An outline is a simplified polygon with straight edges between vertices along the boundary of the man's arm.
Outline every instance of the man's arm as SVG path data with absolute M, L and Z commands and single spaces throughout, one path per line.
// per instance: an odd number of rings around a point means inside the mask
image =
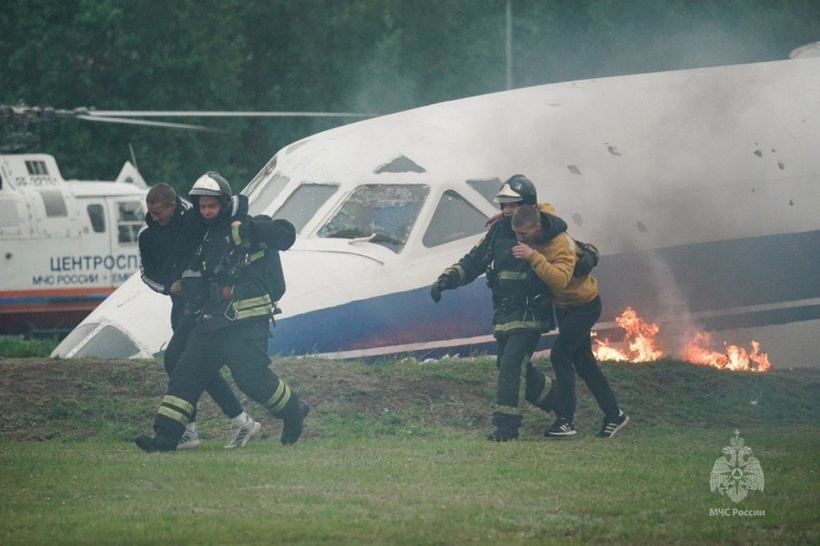
M 513 254 L 516 258 L 528 260 L 533 270 L 552 292 L 557 293 L 565 289 L 572 277 L 576 258 L 567 235 L 563 234 L 556 237 L 547 245 L 538 248 L 534 248 L 519 242 L 513 249 Z
M 494 233 L 498 226 L 492 226 L 484 238 L 456 263 L 446 269 L 431 286 L 431 298 L 436 302 L 440 301 L 442 291 L 456 288 L 468 284 L 487 270 L 488 264 L 492 261 L 491 248 Z
M 138 245 L 140 260 L 140 273 L 142 281 L 150 288 L 156 292 L 165 295 L 169 294 L 169 287 L 161 274 L 164 265 L 163 261 L 153 247 L 157 242 L 152 240 L 152 235 L 149 227 L 144 227 L 140 232 L 138 236 Z

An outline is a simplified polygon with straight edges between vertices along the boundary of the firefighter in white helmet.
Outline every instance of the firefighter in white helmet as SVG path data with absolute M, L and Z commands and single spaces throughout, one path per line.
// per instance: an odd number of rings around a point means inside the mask
M 536 189 L 532 182 L 523 175 L 515 175 L 503 183 L 494 200 L 500 204 L 502 217 L 494 223 L 482 240 L 454 265 L 446 269 L 432 285 L 431 296 L 434 301 L 439 302 L 443 291 L 466 285 L 485 273 L 492 292 L 493 310 L 493 330 L 497 343 L 497 367 L 499 371 L 492 422 L 495 428 L 486 438 L 492 441 L 504 442 L 517 439 L 522 420 L 522 392 L 526 401 L 547 412 L 551 411 L 550 379 L 530 362 L 541 335 L 554 327 L 553 306 L 545 296 L 545 286 L 526 261 L 515 259 L 512 253 L 516 240 L 510 221 L 513 214 L 523 204 L 536 204 Z M 566 222 L 555 216 L 549 215 L 551 229 L 558 233 L 567 230 Z
M 282 279 L 277 278 L 278 252 L 289 249 L 295 239 L 295 228 L 289 221 L 264 216 L 231 218 L 231 187 L 218 173 L 208 172 L 197 180 L 188 195 L 209 228 L 189 268 L 183 275 L 183 294 L 197 309 L 198 319 L 169 382 L 168 389 L 154 420 L 155 436 L 140 435 L 135 438 L 137 446 L 148 452 L 174 451 L 207 381 L 227 362 L 238 387 L 252 399 L 267 408 L 272 415 L 284 421 L 280 441 L 285 445 L 295 443 L 301 435 L 310 406 L 271 370 L 267 347 L 275 304 L 283 289 Z

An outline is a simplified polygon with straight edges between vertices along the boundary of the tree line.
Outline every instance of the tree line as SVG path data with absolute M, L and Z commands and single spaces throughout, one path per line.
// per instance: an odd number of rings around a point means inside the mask
M 820 39 L 820 2 L 809 0 L 172 0 L 6 0 L 0 14 L 1 103 L 72 109 L 81 106 L 107 110 L 329 111 L 384 114 L 446 100 L 505 90 L 509 61 L 513 87 L 632 73 L 782 59 L 794 48 Z M 171 130 L 61 118 L 38 125 L 41 152 L 54 154 L 66 178 L 112 179 L 132 153 L 148 183 L 165 181 L 184 191 L 200 173 L 212 169 L 222 172 L 237 190 L 246 184 L 276 151 L 291 142 L 348 121 L 323 118 L 199 118 L 166 120 L 212 126 L 220 132 Z

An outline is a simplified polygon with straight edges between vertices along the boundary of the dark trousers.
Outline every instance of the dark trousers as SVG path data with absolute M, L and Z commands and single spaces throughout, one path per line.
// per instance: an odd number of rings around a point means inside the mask
M 176 324 L 172 322 L 173 334 L 164 354 L 164 366 L 169 377 L 171 378 L 180 358 L 185 350 L 189 340 L 191 333 L 196 325 L 196 317 L 190 314 L 186 315 L 180 312 Z M 224 414 L 230 418 L 236 417 L 242 413 L 243 409 L 242 405 L 221 373 L 217 370 L 210 376 L 205 385 L 204 389 L 211 397 Z M 196 409 L 194 409 L 188 421 L 192 422 L 196 421 Z
M 584 381 L 596 400 L 600 408 L 607 417 L 615 417 L 620 413 L 614 392 L 599 367 L 592 350 L 591 329 L 601 316 L 601 301 L 599 296 L 593 300 L 580 306 L 556 308 L 556 315 L 559 332 L 551 351 L 551 361 L 556 377 L 556 390 L 555 411 L 557 415 L 572 421 L 576 410 L 575 373 Z
M 215 330 L 209 329 L 207 323 L 196 323 L 189 335 L 187 344 L 171 376 L 166 394 L 154 421 L 154 430 L 172 441 L 178 441 L 206 385 L 227 361 L 238 387 L 250 398 L 266 407 L 274 416 L 281 417 L 298 412 L 298 398 L 290 389 L 269 367 L 270 361 L 267 355 L 268 320 L 241 322 Z
M 539 407 L 546 402 L 547 391 L 545 375 L 531 364 L 532 355 L 537 346 L 541 333 L 534 330 L 496 336 L 497 342 L 497 359 L 496 364 L 499 371 L 495 400 L 497 408 L 493 414 L 493 423 L 497 428 L 517 431 L 522 421 L 521 408 L 522 399 Z

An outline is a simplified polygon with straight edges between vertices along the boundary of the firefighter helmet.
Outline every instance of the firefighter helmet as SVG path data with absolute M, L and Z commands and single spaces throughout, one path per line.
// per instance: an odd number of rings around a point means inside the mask
M 191 201 L 195 206 L 198 206 L 198 199 L 202 196 L 209 196 L 216 197 L 220 199 L 223 211 L 229 207 L 231 199 L 232 193 L 230 185 L 220 174 L 214 171 L 208 171 L 197 179 L 192 188 L 188 194 Z
M 494 200 L 499 204 L 516 203 L 535 205 L 537 201 L 537 193 L 534 184 L 525 175 L 515 174 L 503 183 Z

